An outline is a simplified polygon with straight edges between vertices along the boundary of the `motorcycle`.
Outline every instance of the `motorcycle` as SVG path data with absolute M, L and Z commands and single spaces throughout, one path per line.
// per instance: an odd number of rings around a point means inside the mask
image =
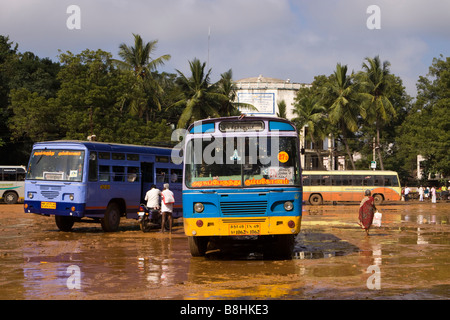
M 149 232 L 153 225 L 154 226 L 160 226 L 161 224 L 161 215 L 159 210 L 152 209 L 148 208 L 145 204 L 141 204 L 139 208 L 138 215 L 138 220 L 140 227 L 140 229 L 144 232 Z
M 145 204 L 141 204 L 139 208 L 138 215 L 138 220 L 140 227 L 141 231 L 145 232 L 149 232 L 150 231 L 152 227 L 159 228 L 161 228 L 162 216 L 160 212 L 160 211 L 161 210 L 148 208 Z M 169 223 L 167 220 L 165 224 L 165 229 L 169 231 Z

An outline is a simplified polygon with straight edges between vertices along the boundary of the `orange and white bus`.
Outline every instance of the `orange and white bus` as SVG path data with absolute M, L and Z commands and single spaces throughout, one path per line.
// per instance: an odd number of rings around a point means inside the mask
M 399 201 L 401 198 L 401 188 L 397 172 L 393 171 L 382 171 L 356 170 L 354 171 L 303 171 L 302 175 L 303 183 L 303 200 L 308 202 L 312 205 L 320 205 L 327 202 L 360 201 L 363 197 L 365 190 L 370 189 L 376 204 L 380 204 L 384 201 Z

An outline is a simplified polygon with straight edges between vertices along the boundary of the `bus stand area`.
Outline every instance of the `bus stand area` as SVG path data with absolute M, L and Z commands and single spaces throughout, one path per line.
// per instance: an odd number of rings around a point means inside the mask
M 105 233 L 98 224 L 76 223 L 71 232 L 62 232 L 56 227 L 53 218 L 24 213 L 22 204 L 0 206 L 1 249 L 0 270 L 0 299 L 27 300 L 126 300 L 130 299 L 159 300 L 245 300 L 251 304 L 254 299 L 263 304 L 266 300 L 348 300 L 449 299 L 450 259 L 450 203 L 442 201 L 419 203 L 416 199 L 408 202 L 399 201 L 381 205 L 379 210 L 383 213 L 382 226 L 371 228 L 369 236 L 356 224 L 359 205 L 339 203 L 335 205 L 304 206 L 301 230 L 296 238 L 292 259 L 265 259 L 262 248 L 247 241 L 228 243 L 220 248 L 211 246 L 204 257 L 191 257 L 182 223 L 176 223 L 170 235 L 157 232 L 143 233 L 135 220 L 122 219 L 118 232 Z

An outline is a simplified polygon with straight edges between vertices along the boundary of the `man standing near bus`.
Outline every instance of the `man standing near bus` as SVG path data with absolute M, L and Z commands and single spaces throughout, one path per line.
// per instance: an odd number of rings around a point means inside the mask
M 173 205 L 175 201 L 173 192 L 169 189 L 169 185 L 170 184 L 166 183 L 164 185 L 164 189 L 161 193 L 162 200 L 161 203 L 162 222 L 161 223 L 161 232 L 165 232 L 165 226 L 166 218 L 170 219 L 169 220 L 169 231 L 171 234 L 173 219 L 172 213 L 173 211 Z
M 160 206 L 160 199 L 161 191 L 153 184 L 150 189 L 146 194 L 144 200 L 147 201 L 147 208 L 150 210 L 159 210 Z

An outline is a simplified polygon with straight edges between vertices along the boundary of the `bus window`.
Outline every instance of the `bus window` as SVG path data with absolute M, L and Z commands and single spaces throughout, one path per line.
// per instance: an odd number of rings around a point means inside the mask
M 302 176 L 303 182 L 303 186 L 310 186 L 311 184 L 311 177 L 309 176 Z
M 113 175 L 113 180 L 117 182 L 124 182 L 125 174 L 125 167 L 121 166 L 114 166 L 112 167 Z
M 110 160 L 110 153 L 108 152 L 99 152 L 98 154 L 98 158 L 104 160 Z
M 35 149 L 31 155 L 27 175 L 27 179 L 36 180 L 71 181 L 82 182 L 84 158 L 85 151 L 79 150 L 67 150 L 57 149 L 49 150 Z
M 180 169 L 171 169 L 171 175 L 170 182 L 173 183 L 181 183 L 182 181 L 182 170 Z
M 363 186 L 370 186 L 374 185 L 373 177 L 371 176 L 364 176 L 363 182 Z
M 343 180 L 341 175 L 335 175 L 331 176 L 331 185 L 334 186 L 342 186 L 342 180 Z
M 342 178 L 342 185 L 345 186 L 350 186 L 352 185 L 352 181 L 351 176 L 345 175 L 343 175 Z
M 110 170 L 109 166 L 101 165 L 99 167 L 99 180 L 105 182 L 111 181 L 110 180 Z
M 137 167 L 128 167 L 127 170 L 127 181 L 130 182 L 137 182 L 139 181 L 139 177 L 138 172 L 139 174 L 139 168 Z
M 384 181 L 382 176 L 380 176 L 376 175 L 375 177 L 374 175 L 374 184 L 372 185 L 377 186 L 382 186 L 384 185 Z
M 167 163 L 169 163 L 169 157 L 167 156 L 158 156 L 157 154 L 156 158 L 155 156 L 156 162 Z
M 128 154 L 126 155 L 127 159 L 127 160 L 132 161 L 139 161 L 139 154 Z
M 392 186 L 392 182 L 391 178 L 393 177 L 387 176 L 384 177 L 385 186 Z
M 16 169 L 14 168 L 4 168 L 3 171 L 3 181 L 16 181 Z
M 93 151 L 90 152 L 89 161 L 89 166 L 88 177 L 89 181 L 93 182 L 97 181 L 98 177 L 98 163 L 97 152 Z
M 311 179 L 311 186 L 319 186 L 322 184 L 320 184 L 322 176 L 320 175 L 315 175 L 317 176 L 312 176 Z
M 394 176 L 384 176 L 385 186 L 388 186 L 399 187 L 399 183 L 397 177 L 397 176 L 392 175 Z
M 356 186 L 362 186 L 362 182 L 363 178 L 362 176 L 353 176 L 353 180 L 352 178 L 353 184 L 351 185 Z
M 157 171 L 156 178 L 156 182 L 159 182 L 163 183 L 168 182 L 168 178 L 169 174 L 168 169 L 166 169 L 158 168 Z
M 22 168 L 18 168 L 17 171 L 17 181 L 24 181 L 25 179 L 26 171 Z
M 112 160 L 125 160 L 125 154 L 123 153 L 112 153 Z

